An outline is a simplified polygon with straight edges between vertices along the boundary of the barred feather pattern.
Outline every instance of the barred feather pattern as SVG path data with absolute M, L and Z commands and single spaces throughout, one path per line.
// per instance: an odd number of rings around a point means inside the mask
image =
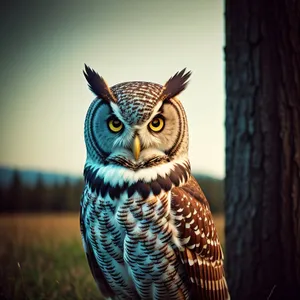
M 85 249 L 93 275 L 104 297 L 115 299 L 228 299 L 228 293 L 224 276 L 222 252 L 212 220 L 208 204 L 201 190 L 194 179 L 190 175 L 190 166 L 187 162 L 179 165 L 174 164 L 168 173 L 150 181 L 126 182 L 112 186 L 102 178 L 97 177 L 99 173 L 96 168 L 86 166 L 85 173 L 86 185 L 81 204 L 81 230 Z
M 183 248 L 180 252 L 180 258 L 190 279 L 193 298 L 200 297 L 199 299 L 230 299 L 224 271 L 223 264 L 224 257 L 210 210 L 209 205 L 204 194 L 195 179 L 191 177 L 188 183 L 180 188 L 176 187 L 172 190 L 172 207 L 174 211 L 175 222 Z
M 129 124 L 141 124 L 148 120 L 154 108 L 159 100 L 159 96 L 163 88 L 163 86 L 159 84 L 148 82 L 136 81 L 131 82 L 126 82 L 114 85 L 111 89 L 116 96 L 118 100 L 118 108 L 119 108 L 123 118 Z

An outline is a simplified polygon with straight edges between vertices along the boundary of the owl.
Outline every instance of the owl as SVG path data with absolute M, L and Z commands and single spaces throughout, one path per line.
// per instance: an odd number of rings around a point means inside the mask
M 108 299 L 229 299 L 229 295 L 223 267 L 223 254 L 208 203 L 200 187 L 192 175 L 188 154 L 188 127 L 186 115 L 182 105 L 177 97 L 186 87 L 191 73 L 184 70 L 178 72 L 163 85 L 150 82 L 135 81 L 122 83 L 109 87 L 105 81 L 97 72 L 85 65 L 84 75 L 92 92 L 96 95 L 87 112 L 84 128 L 87 157 L 84 169 L 85 186 L 81 200 L 80 217 L 80 226 L 83 244 L 91 272 L 103 296 Z

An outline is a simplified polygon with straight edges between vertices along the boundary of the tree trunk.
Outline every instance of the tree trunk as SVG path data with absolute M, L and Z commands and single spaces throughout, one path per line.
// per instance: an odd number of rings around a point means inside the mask
M 226 22 L 226 91 L 227 95 L 226 110 L 226 179 L 225 183 L 226 195 L 226 269 L 232 300 L 263 299 L 300 299 L 300 1 L 286 0 L 226 0 Z

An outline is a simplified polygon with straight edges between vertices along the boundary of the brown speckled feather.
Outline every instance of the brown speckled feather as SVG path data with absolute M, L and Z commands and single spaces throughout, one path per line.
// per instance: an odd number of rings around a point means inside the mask
M 192 299 L 215 299 L 217 300 L 230 299 L 224 272 L 223 263 L 223 255 L 221 247 L 208 203 L 201 189 L 195 179 L 192 176 L 187 183 L 180 187 L 176 187 L 172 189 L 172 202 L 171 206 L 176 220 L 176 225 L 183 248 L 179 253 L 180 257 L 190 281 L 190 285 L 192 290 Z

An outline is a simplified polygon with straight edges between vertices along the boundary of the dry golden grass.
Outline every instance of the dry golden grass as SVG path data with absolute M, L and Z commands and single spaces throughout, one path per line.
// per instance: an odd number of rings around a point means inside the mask
M 68 241 L 72 240 L 78 241 L 80 240 L 79 221 L 79 215 L 72 213 L 67 214 L 26 214 L 6 215 L 2 215 L 0 221 L 1 231 L 0 236 L 6 240 L 9 240 L 16 245 L 51 244 L 49 245 L 59 244 L 67 240 Z
M 0 215 L 0 237 L 1 241 L 0 250 L 0 261 L 1 265 L 0 274 L 0 299 L 102 299 L 92 278 L 82 247 L 79 229 L 79 216 L 76 214 L 17 214 L 15 215 Z M 219 235 L 221 243 L 224 244 L 224 217 L 217 214 L 214 218 Z
M 19 214 L 17 215 L 4 215 L 0 216 L 0 236 L 2 243 L 0 250 L 0 261 L 1 265 L 0 276 L 0 299 L 101 299 L 89 269 L 81 243 L 81 239 L 79 229 L 79 216 L 75 214 Z

